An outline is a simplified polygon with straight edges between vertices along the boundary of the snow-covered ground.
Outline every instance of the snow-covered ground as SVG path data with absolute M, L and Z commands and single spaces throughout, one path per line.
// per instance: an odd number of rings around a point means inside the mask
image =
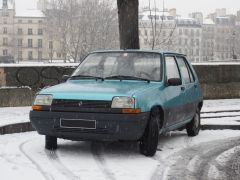
M 57 151 L 48 151 L 44 149 L 44 136 L 41 136 L 34 132 L 6 135 L 0 135 L 0 179 L 17 179 L 24 180 L 28 179 L 43 180 L 59 180 L 72 179 L 77 180 L 114 179 L 125 180 L 136 179 L 140 180 L 175 179 L 198 179 L 199 176 L 205 179 L 220 179 L 227 178 L 232 175 L 240 178 L 235 172 L 240 172 L 240 162 L 237 157 L 240 152 L 239 142 L 240 140 L 240 131 L 235 130 L 205 130 L 195 137 L 188 137 L 186 131 L 181 131 L 171 132 L 165 135 L 160 135 L 158 150 L 155 156 L 151 158 L 139 154 L 138 144 L 134 142 L 98 143 L 96 142 L 76 142 L 59 139 L 58 142 L 59 147 Z M 209 124 L 213 123 L 224 124 L 239 124 L 240 116 L 240 98 L 233 100 L 213 100 L 205 101 L 202 113 L 202 124 Z M 29 112 L 32 107 L 10 107 L 8 108 L 0 108 L 0 126 L 16 123 L 29 121 Z M 230 175 L 225 173 L 231 172 Z
M 240 99 L 226 99 L 224 100 L 208 100 L 204 101 L 204 105 L 202 111 L 202 124 L 217 124 L 240 125 Z M 5 108 L 0 108 L 0 126 L 3 126 L 15 123 L 28 122 L 29 122 L 29 112 L 31 108 L 32 107 L 3 107 Z
M 217 131 L 201 131 L 197 137 L 192 138 L 187 136 L 185 132 L 174 132 L 160 137 L 159 145 L 157 153 L 152 159 L 139 154 L 137 143 L 108 143 L 108 144 L 84 142 L 76 142 L 65 140 L 58 140 L 59 147 L 56 152 L 44 150 L 44 137 L 39 135 L 35 132 L 0 136 L 0 159 L 1 179 L 18 179 L 22 180 L 31 179 L 40 180 L 45 179 L 49 180 L 54 179 L 58 180 L 71 179 L 91 180 L 102 179 L 104 180 L 109 179 L 130 180 L 135 179 L 139 180 L 158 179 L 167 179 L 168 173 L 171 169 L 168 169 L 176 159 L 174 155 L 185 148 L 187 148 L 204 143 L 224 139 L 240 137 L 240 131 L 226 130 L 221 130 Z M 224 161 L 223 157 L 220 161 Z

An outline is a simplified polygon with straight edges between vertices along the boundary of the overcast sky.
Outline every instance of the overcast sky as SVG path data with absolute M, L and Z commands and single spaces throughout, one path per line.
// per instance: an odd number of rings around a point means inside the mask
M 231 13 L 236 14 L 236 10 L 240 10 L 240 0 L 165 0 L 165 8 L 176 8 L 179 15 L 187 16 L 190 12 L 200 11 L 204 13 L 204 17 L 205 16 L 210 13 L 215 11 L 216 8 L 225 8 L 227 9 L 227 13 Z M 32 9 L 36 8 L 36 6 L 37 0 L 15 0 L 16 2 L 17 7 L 23 9 Z M 149 1 L 147 0 L 139 0 L 140 4 L 140 7 L 147 6 Z M 158 9 L 162 9 L 163 0 L 156 0 L 157 4 Z M 153 5 L 153 0 L 151 0 Z
M 169 8 L 168 9 L 172 8 L 176 8 L 177 10 L 177 14 L 185 16 L 187 16 L 189 13 L 198 11 L 203 12 L 204 16 L 205 16 L 210 13 L 215 11 L 215 9 L 220 8 L 225 8 L 227 9 L 227 13 L 232 14 L 230 13 L 236 14 L 237 11 L 240 10 L 240 0 L 165 0 L 165 8 Z M 148 6 L 149 2 L 149 0 L 139 0 L 140 2 L 140 6 Z M 163 0 L 156 0 L 157 4 L 158 9 L 162 9 L 163 5 Z M 153 6 L 153 4 L 154 0 L 151 0 Z

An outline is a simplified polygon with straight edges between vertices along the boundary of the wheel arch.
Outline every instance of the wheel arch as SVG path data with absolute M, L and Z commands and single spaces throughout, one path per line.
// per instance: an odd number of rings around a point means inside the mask
M 160 114 L 159 125 L 160 130 L 162 127 L 163 127 L 165 119 L 164 117 L 165 113 L 164 115 L 164 110 L 162 106 L 160 105 L 156 105 L 152 107 L 150 113 L 151 116 L 152 114 L 157 112 Z
M 200 112 L 203 106 L 203 101 L 201 101 L 199 102 L 197 108 L 198 106 L 199 110 Z

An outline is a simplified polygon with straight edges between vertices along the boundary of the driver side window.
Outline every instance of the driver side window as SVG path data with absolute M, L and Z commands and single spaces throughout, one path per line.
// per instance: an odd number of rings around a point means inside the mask
M 179 78 L 179 79 L 181 78 L 180 75 L 176 62 L 174 57 L 170 56 L 166 56 L 168 57 L 165 57 L 166 67 L 166 72 L 167 80 L 170 79 L 175 78 Z

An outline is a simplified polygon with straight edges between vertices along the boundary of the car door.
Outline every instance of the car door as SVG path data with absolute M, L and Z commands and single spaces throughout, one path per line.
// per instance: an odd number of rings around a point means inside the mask
M 195 79 L 193 74 L 185 57 L 181 56 L 177 56 L 176 58 L 181 74 L 183 82 L 184 91 L 183 94 L 185 98 L 184 103 L 185 108 L 184 109 L 183 108 L 184 120 L 187 120 L 192 119 L 196 111 L 197 102 L 196 101 L 196 88 Z
M 165 91 L 165 97 L 166 101 L 165 105 L 166 109 L 166 117 L 167 121 L 165 125 L 166 126 L 170 126 L 175 124 L 184 120 L 184 112 L 183 108 L 185 99 L 183 86 L 182 85 L 170 86 L 168 84 L 168 80 L 174 78 L 180 78 L 181 80 L 181 76 L 180 71 L 177 64 L 175 56 L 171 56 L 167 55 L 166 57 L 165 55 L 165 65 L 166 69 L 165 74 L 165 81 L 166 87 L 164 93 Z

